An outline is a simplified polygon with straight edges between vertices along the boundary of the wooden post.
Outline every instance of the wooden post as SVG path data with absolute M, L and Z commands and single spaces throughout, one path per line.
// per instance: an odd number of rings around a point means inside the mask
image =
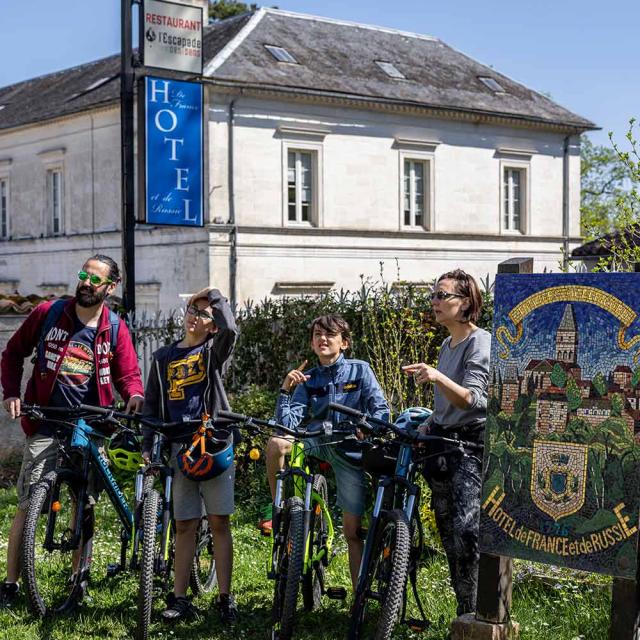
M 612 588 L 612 597 L 610 617 L 609 640 L 640 640 L 639 619 L 639 593 L 637 581 L 619 578 L 614 578 Z
M 451 639 L 489 639 L 493 640 L 517 638 L 519 630 L 517 623 L 512 622 L 509 615 L 512 599 L 512 582 L 513 562 L 511 558 L 481 553 L 479 563 L 477 606 L 475 616 L 469 614 L 459 617 L 451 624 Z M 506 273 L 533 274 L 533 258 L 511 258 L 498 264 L 498 274 Z
M 501 624 L 506 623 L 509 619 L 509 615 L 512 599 L 512 582 L 513 562 L 511 558 L 484 554 L 480 555 L 476 617 L 480 621 Z M 501 262 L 498 266 L 498 274 L 529 274 L 533 273 L 533 258 L 512 258 Z

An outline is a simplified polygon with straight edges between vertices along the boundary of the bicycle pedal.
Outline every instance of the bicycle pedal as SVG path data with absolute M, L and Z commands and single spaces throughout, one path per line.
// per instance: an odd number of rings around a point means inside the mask
M 121 571 L 121 567 L 119 563 L 111 563 L 107 565 L 106 574 L 108 578 L 114 577 L 120 573 Z
M 347 593 L 346 589 L 343 587 L 328 587 L 325 593 L 328 598 L 334 600 L 342 600 L 346 599 Z
M 415 633 L 420 633 L 426 631 L 431 625 L 430 621 L 426 620 L 420 620 L 412 618 L 405 620 L 405 624 Z

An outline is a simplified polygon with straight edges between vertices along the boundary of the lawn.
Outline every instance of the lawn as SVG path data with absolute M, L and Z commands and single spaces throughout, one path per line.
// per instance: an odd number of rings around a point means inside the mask
M 127 574 L 112 578 L 106 578 L 106 565 L 117 560 L 119 544 L 118 532 L 108 507 L 108 502 L 103 496 L 98 505 L 98 530 L 94 550 L 94 563 L 90 595 L 76 612 L 67 617 L 44 622 L 32 619 L 23 601 L 10 610 L 0 610 L 0 638 L 15 640 L 65 639 L 72 640 L 133 638 L 135 628 L 137 584 L 135 575 Z M 603 640 L 607 638 L 610 601 L 609 579 L 517 562 L 512 617 L 521 623 L 521 640 Z M 264 577 L 269 547 L 268 540 L 260 537 L 254 527 L 255 513 L 245 511 L 240 503 L 234 521 L 235 566 L 234 587 L 240 610 L 240 622 L 232 629 L 225 629 L 219 623 L 216 610 L 212 607 L 213 593 L 195 600 L 202 613 L 200 618 L 181 625 L 166 626 L 157 619 L 162 605 L 157 605 L 152 637 L 176 639 L 270 638 L 270 610 L 272 583 Z M 424 566 L 419 575 L 419 589 L 433 626 L 418 636 L 406 628 L 398 628 L 393 637 L 401 639 L 419 637 L 425 640 L 446 640 L 448 633 L 448 624 L 455 612 L 454 596 L 448 585 L 448 574 L 444 557 L 437 552 Z M 321 609 L 309 614 L 300 614 L 296 637 L 311 640 L 344 638 L 347 629 L 349 600 L 344 602 L 325 600 Z M 6 538 L 16 497 L 14 489 L 0 489 L 0 576 L 5 574 Z M 345 548 L 330 567 L 329 582 L 331 586 L 348 586 Z

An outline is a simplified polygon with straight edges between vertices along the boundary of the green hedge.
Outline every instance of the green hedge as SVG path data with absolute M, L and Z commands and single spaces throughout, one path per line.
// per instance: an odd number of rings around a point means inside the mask
M 353 333 L 353 345 L 349 356 L 370 362 L 395 414 L 411 405 L 431 404 L 431 400 L 422 388 L 416 388 L 412 380 L 402 373 L 400 366 L 414 361 L 435 364 L 440 345 L 447 332 L 433 321 L 429 296 L 430 287 L 420 288 L 413 286 L 390 286 L 383 282 L 373 283 L 363 280 L 361 288 L 356 292 L 340 291 L 317 297 L 266 299 L 258 304 L 249 304 L 240 313 L 238 319 L 240 333 L 226 382 L 227 387 L 238 399 L 247 391 L 251 396 L 258 389 L 277 391 L 286 373 L 307 359 L 310 367 L 316 360 L 309 343 L 309 325 L 313 318 L 327 313 L 339 313 L 349 322 Z M 490 292 L 485 290 L 485 309 L 479 325 L 490 330 L 493 306 Z

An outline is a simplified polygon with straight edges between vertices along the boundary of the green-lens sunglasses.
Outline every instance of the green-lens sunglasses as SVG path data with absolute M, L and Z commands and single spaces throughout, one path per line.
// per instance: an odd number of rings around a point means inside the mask
M 96 274 L 90 274 L 84 270 L 78 271 L 78 279 L 83 282 L 89 280 L 90 284 L 94 286 L 100 286 L 104 284 L 110 284 L 114 281 L 108 278 L 103 278 Z

